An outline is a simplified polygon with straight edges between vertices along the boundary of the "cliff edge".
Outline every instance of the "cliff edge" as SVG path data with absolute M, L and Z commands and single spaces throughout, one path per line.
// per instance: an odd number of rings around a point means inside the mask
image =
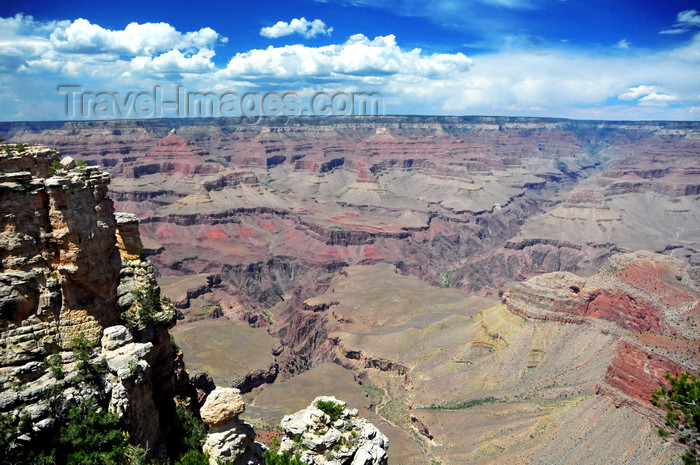
M 17 425 L 5 454 L 11 457 L 12 449 L 29 449 L 53 436 L 74 407 L 88 405 L 97 411 L 117 414 L 133 445 L 141 446 L 150 455 L 165 455 L 176 423 L 175 395 L 187 393 L 188 385 L 181 354 L 170 341 L 168 330 L 175 323 L 176 309 L 165 299 L 161 299 L 152 264 L 144 257 L 135 216 L 115 213 L 112 201 L 106 196 L 110 176 L 100 168 L 75 161 L 43 146 L 5 145 L 0 155 L 0 381 L 0 415 Z

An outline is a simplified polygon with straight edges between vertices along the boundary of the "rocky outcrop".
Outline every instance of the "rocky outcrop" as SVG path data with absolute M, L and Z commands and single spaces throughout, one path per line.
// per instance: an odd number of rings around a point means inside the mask
M 627 341 L 620 341 L 617 346 L 614 360 L 606 372 L 605 380 L 607 384 L 618 389 L 627 395 L 642 403 L 648 403 L 655 389 L 659 387 L 671 388 L 664 376 L 668 373 L 677 376 L 683 372 L 694 372 L 692 368 L 673 360 L 668 357 L 646 350 L 638 344 L 631 343 Z
M 208 454 L 210 465 L 216 465 L 221 462 L 233 465 L 260 465 L 264 464 L 262 457 L 262 446 L 255 442 L 255 433 L 252 426 L 239 419 L 239 415 L 245 411 L 245 406 L 238 389 L 230 388 L 216 388 L 208 396 L 200 411 L 202 420 L 211 428 L 203 446 L 204 452 Z
M 205 403 L 200 410 L 200 414 L 203 421 L 211 427 L 218 427 L 228 423 L 233 420 L 238 418 L 238 416 L 246 410 L 239 390 L 234 388 L 217 388 L 208 395 Z
M 116 212 L 115 217 L 117 224 L 116 239 L 121 259 L 128 262 L 138 260 L 143 260 L 144 256 L 144 250 L 139 231 L 139 221 L 137 216 L 129 213 L 120 212 Z
M 0 412 L 16 419 L 28 414 L 32 428 L 22 440 L 28 444 L 50 436 L 72 406 L 87 401 L 120 415 L 133 443 L 161 454 L 168 438 L 175 413 L 173 396 L 187 392 L 187 379 L 181 356 L 173 349 L 167 329 L 175 322 L 175 308 L 161 300 L 152 265 L 143 255 L 136 217 L 122 214 L 115 218 L 112 202 L 107 196 L 108 174 L 95 166 L 87 166 L 46 147 L 9 146 L 0 156 L 0 257 L 2 264 L 0 276 Z
M 624 329 L 639 332 L 655 332 L 673 336 L 693 337 L 694 330 L 682 322 L 683 318 L 695 318 L 700 310 L 700 303 L 695 294 L 697 290 L 689 271 L 689 267 L 681 261 L 664 255 L 641 251 L 628 254 L 619 254 L 611 257 L 601 269 L 599 274 L 585 278 L 566 272 L 547 273 L 518 284 L 504 293 L 503 301 L 511 312 L 533 319 L 550 320 L 583 324 L 591 318 L 609 321 Z
M 280 446 L 280 451 L 301 455 L 302 461 L 311 465 L 386 465 L 389 442 L 386 436 L 366 420 L 357 416 L 357 410 L 347 410 L 345 401 L 340 401 L 334 397 L 319 396 L 307 408 L 290 415 L 285 416 L 280 424 L 285 434 Z M 329 415 L 319 408 L 324 404 L 333 408 L 337 406 L 337 410 Z
M 700 301 L 698 297 L 698 286 L 688 265 L 682 261 L 665 255 L 640 251 L 632 253 L 613 255 L 601 268 L 598 274 L 585 278 L 567 272 L 547 273 L 518 284 L 504 293 L 503 301 L 510 311 L 531 320 L 551 321 L 597 327 L 605 334 L 614 334 L 617 338 L 615 355 L 605 374 L 605 382 L 635 401 L 647 404 L 656 387 L 669 387 L 664 377 L 667 372 L 676 375 L 684 371 L 695 372 L 698 368 L 697 348 L 698 342 L 696 323 L 700 317 Z M 607 394 L 610 389 L 601 388 L 600 392 Z
M 75 168 L 66 171 L 59 162 L 60 156 L 55 150 L 44 147 L 33 147 L 4 154 L 0 156 L 0 188 L 2 194 L 0 234 L 2 269 L 0 280 L 0 334 L 1 364 L 6 365 L 18 364 L 42 357 L 56 350 L 70 350 L 73 346 L 73 339 L 81 332 L 92 342 L 98 342 L 104 328 L 118 323 L 118 314 L 115 310 L 117 297 L 117 280 L 120 268 L 119 255 L 114 245 L 116 227 L 111 200 L 107 198 L 108 174 L 95 167 Z

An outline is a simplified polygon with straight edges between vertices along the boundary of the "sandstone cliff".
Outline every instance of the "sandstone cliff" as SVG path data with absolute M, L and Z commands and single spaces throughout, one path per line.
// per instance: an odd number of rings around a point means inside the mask
M 49 437 L 71 407 L 85 400 L 120 415 L 134 443 L 140 445 L 150 453 L 164 454 L 175 415 L 174 394 L 185 392 L 187 379 L 181 359 L 171 344 L 167 329 L 175 323 L 175 309 L 161 300 L 151 263 L 143 257 L 136 218 L 128 215 L 115 216 L 112 202 L 107 196 L 108 174 L 97 167 L 85 166 L 46 147 L 8 146 L 0 157 L 0 307 L 0 414 L 28 419 L 15 443 L 23 448 Z

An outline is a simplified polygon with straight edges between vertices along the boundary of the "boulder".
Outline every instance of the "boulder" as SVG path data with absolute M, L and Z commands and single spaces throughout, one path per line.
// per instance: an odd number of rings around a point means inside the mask
M 132 342 L 132 336 L 125 326 L 117 325 L 106 328 L 103 333 L 101 344 L 103 349 L 109 351 L 115 350 L 123 346 L 127 343 Z
M 200 411 L 202 420 L 209 426 L 214 428 L 225 425 L 238 418 L 239 415 L 245 411 L 245 405 L 238 389 L 232 388 L 215 388 L 208 396 Z

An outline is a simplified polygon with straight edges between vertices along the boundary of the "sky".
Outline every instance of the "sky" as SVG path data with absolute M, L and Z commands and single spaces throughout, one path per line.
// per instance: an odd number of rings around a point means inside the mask
M 201 1 L 193 2 L 121 0 L 117 2 L 0 0 L 0 121 L 133 118 L 169 116 L 280 114 L 354 114 L 361 109 L 355 97 L 372 95 L 380 102 L 375 109 L 384 114 L 474 115 L 530 116 L 617 120 L 700 120 L 700 5 L 698 1 L 564 0 L 365 0 Z M 194 107 L 184 96 L 209 94 L 210 106 Z

